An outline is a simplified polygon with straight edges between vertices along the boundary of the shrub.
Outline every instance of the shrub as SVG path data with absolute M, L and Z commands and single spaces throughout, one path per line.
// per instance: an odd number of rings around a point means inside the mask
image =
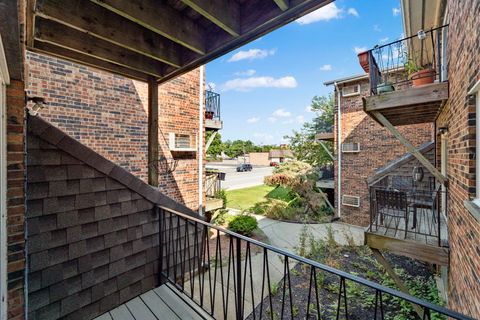
M 290 184 L 292 177 L 285 174 L 273 174 L 275 175 L 267 176 L 264 178 L 264 182 L 266 185 L 273 186 L 285 186 Z
M 223 204 L 222 208 L 225 209 L 228 201 L 227 200 L 227 193 L 225 189 L 220 189 L 222 190 L 217 191 L 214 197 L 218 199 L 222 199 L 223 203 Z
M 291 189 L 287 187 L 277 186 L 276 188 L 269 192 L 266 196 L 267 198 L 281 200 L 288 202 L 295 199 L 297 195 L 293 193 Z
M 211 220 L 211 223 L 215 225 L 224 225 L 230 221 L 231 221 L 233 217 L 230 213 L 229 215 L 229 211 L 225 209 L 219 209 L 217 210 L 216 210 Z
M 231 221 L 228 224 L 228 229 L 234 232 L 247 236 L 251 236 L 254 230 L 258 228 L 258 223 L 256 219 L 252 216 L 248 215 L 240 215 L 233 217 Z

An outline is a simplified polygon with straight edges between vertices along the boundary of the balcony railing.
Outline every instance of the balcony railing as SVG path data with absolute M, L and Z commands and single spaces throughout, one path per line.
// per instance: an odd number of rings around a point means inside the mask
M 205 107 L 206 113 L 205 115 L 206 119 L 211 119 L 220 120 L 220 94 L 216 93 L 212 91 L 206 90 L 205 93 Z
M 395 90 L 401 90 L 412 85 L 412 81 L 435 82 L 444 81 L 446 77 L 442 76 L 445 71 L 445 42 L 448 26 L 442 26 L 426 31 L 419 31 L 417 35 L 412 36 L 383 45 L 377 45 L 372 49 L 364 53 L 359 54 L 360 62 L 365 71 L 369 72 L 371 94 L 374 95 Z
M 334 169 L 333 165 L 327 165 L 320 167 L 318 170 L 318 175 L 320 180 L 333 180 L 334 178 Z
M 205 188 L 206 196 L 209 197 L 216 197 L 218 193 L 221 189 L 221 181 L 224 180 L 225 173 L 220 172 L 216 171 L 207 171 L 206 173 Z
M 160 283 L 170 283 L 211 316 L 218 319 L 278 319 L 279 314 L 281 318 L 324 319 L 353 319 L 352 310 L 361 310 L 363 319 L 385 319 L 392 314 L 392 306 L 386 301 L 402 301 L 419 306 L 423 319 L 441 318 L 470 319 L 458 313 L 359 277 L 302 257 L 275 247 L 232 232 L 193 217 L 159 208 Z M 291 276 L 294 265 L 296 271 L 301 270 L 305 271 L 306 286 L 292 286 Z M 328 279 L 336 289 L 327 297 L 318 294 L 326 284 L 319 279 Z M 348 291 L 352 286 L 369 293 L 369 299 L 363 295 L 353 297 Z
M 443 213 L 447 211 L 447 189 L 442 189 L 441 184 L 436 184 L 433 178 L 422 183 L 414 183 L 411 177 L 404 177 L 396 176 L 392 178 L 387 176 L 381 181 L 375 185 L 370 187 L 370 225 L 368 229 L 369 232 L 380 234 L 396 238 L 419 241 L 425 244 L 441 247 L 447 246 L 447 231 L 446 218 Z M 390 183 L 385 182 L 390 179 Z

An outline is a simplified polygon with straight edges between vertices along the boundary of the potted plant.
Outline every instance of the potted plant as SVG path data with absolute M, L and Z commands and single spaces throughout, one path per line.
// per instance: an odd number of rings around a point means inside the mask
M 404 65 L 406 71 L 409 77 L 412 82 L 412 87 L 416 87 L 428 84 L 433 83 L 435 78 L 435 71 L 432 67 L 427 67 L 417 66 L 413 58 L 407 57 L 406 61 Z
M 364 51 L 366 52 L 362 52 L 357 55 L 359 60 L 359 62 L 361 66 L 366 73 L 369 73 L 369 51 Z
M 214 113 L 213 111 L 205 111 L 205 118 L 208 119 L 213 119 Z
M 380 94 L 394 91 L 395 90 L 392 82 L 388 81 L 385 81 L 377 85 L 377 94 Z

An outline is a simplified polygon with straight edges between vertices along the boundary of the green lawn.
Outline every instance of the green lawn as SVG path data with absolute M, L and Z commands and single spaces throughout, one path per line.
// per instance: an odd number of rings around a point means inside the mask
M 243 210 L 247 209 L 251 207 L 256 203 L 265 200 L 265 196 L 274 189 L 274 187 L 263 185 L 259 185 L 261 186 L 257 186 L 235 190 L 227 191 L 227 207 L 235 209 Z

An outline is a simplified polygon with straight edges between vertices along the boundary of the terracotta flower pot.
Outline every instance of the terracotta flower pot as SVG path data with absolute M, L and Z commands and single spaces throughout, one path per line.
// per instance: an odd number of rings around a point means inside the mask
M 367 73 L 369 72 L 369 52 L 367 51 L 365 52 L 360 53 L 356 56 L 358 56 L 359 62 L 364 71 Z
M 435 74 L 435 70 L 428 68 L 430 69 L 426 69 L 418 71 L 414 73 L 409 77 L 412 81 L 412 86 L 415 87 L 424 85 L 429 84 L 434 82 Z

